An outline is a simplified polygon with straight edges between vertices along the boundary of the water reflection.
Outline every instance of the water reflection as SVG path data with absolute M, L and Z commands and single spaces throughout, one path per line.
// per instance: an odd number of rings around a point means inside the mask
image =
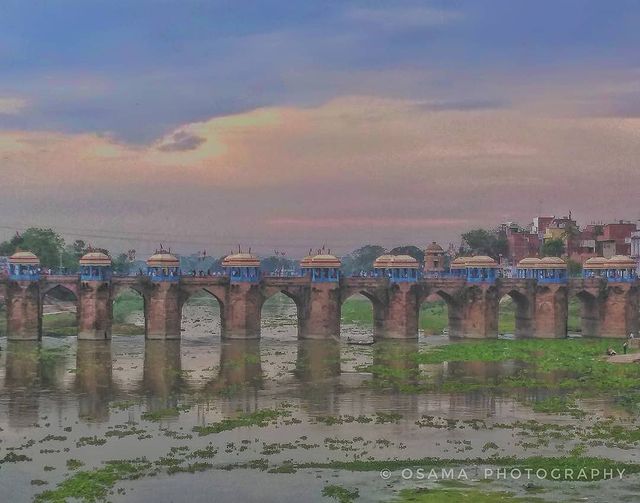
M 340 364 L 340 343 L 333 340 L 302 340 L 298 342 L 296 365 L 294 374 L 303 385 L 300 390 L 302 399 L 307 403 L 309 412 L 313 414 L 338 414 L 339 404 L 340 384 L 336 377 L 340 376 L 341 371 Z
M 5 375 L 5 387 L 8 394 L 8 409 L 7 413 L 10 426 L 19 427 L 34 424 L 38 422 L 40 375 L 40 366 L 39 343 L 30 341 L 8 341 L 6 350 Z
M 78 340 L 76 352 L 76 376 L 75 387 L 78 394 L 78 414 L 81 418 L 103 422 L 109 420 L 109 403 L 114 395 L 112 373 L 112 363 L 111 340 L 98 341 L 90 340 Z
M 174 408 L 178 405 L 178 395 L 184 385 L 181 363 L 181 340 L 146 340 L 144 351 L 143 378 L 143 388 L 146 398 L 148 410 L 151 412 Z
M 258 409 L 259 392 L 263 385 L 263 374 L 260 341 L 256 340 L 229 340 L 222 343 L 220 349 L 220 358 L 219 367 L 215 377 L 204 383 L 202 390 L 205 395 L 221 399 L 220 407 L 224 413 L 232 413 L 237 411 L 250 412 Z

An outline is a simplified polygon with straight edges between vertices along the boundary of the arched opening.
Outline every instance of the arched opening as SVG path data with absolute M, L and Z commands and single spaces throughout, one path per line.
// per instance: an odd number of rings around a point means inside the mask
M 222 330 L 222 312 L 220 300 L 210 292 L 202 288 L 190 295 L 182 305 L 182 313 L 181 322 L 182 338 L 197 339 L 210 338 L 211 336 L 220 337 Z
M 298 333 L 298 318 L 299 314 L 298 307 L 293 297 L 283 291 L 281 291 L 265 299 L 261 309 L 261 323 L 260 330 L 261 338 L 266 339 L 273 338 L 279 340 L 296 340 Z
M 512 290 L 504 295 L 498 300 L 498 334 L 502 335 L 526 338 L 533 336 L 533 320 L 529 298 L 516 290 Z
M 43 295 L 41 307 L 42 311 L 42 331 L 43 335 L 52 336 L 77 336 L 78 330 L 77 310 L 78 300 L 74 292 L 62 285 L 57 285 L 52 288 L 45 291 Z
M 113 318 L 112 329 L 112 335 L 144 335 L 145 329 L 144 299 L 141 293 L 131 288 L 125 288 L 117 292 L 112 299 L 112 314 Z
M 586 291 L 580 291 L 576 295 L 577 302 L 570 302 L 569 309 L 569 314 L 570 320 L 572 311 L 579 320 L 579 331 L 583 337 L 594 337 L 599 335 L 599 306 L 598 299 L 592 294 Z M 575 320 L 573 323 L 575 329 L 578 324 Z
M 364 291 L 360 291 L 352 294 L 343 301 L 341 308 L 341 319 L 340 334 L 349 341 L 360 342 L 370 342 L 374 340 L 376 330 L 382 328 L 382 322 L 380 309 L 375 298 Z
M 418 325 L 420 334 L 427 336 L 442 335 L 449 335 L 451 331 L 451 326 L 449 302 L 451 302 L 447 295 L 441 292 L 434 292 L 429 295 L 422 301 L 419 311 L 419 320 Z

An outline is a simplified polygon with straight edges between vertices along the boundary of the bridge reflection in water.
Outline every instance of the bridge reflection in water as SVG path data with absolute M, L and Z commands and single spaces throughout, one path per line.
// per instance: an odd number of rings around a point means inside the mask
M 182 405 L 204 407 L 198 414 L 249 412 L 287 402 L 296 403 L 309 415 L 343 414 L 356 415 L 389 412 L 446 414 L 452 412 L 485 416 L 495 414 L 496 397 L 481 391 L 448 394 L 435 391 L 438 386 L 451 381 L 494 382 L 516 374 L 523 368 L 514 362 L 496 363 L 477 362 L 429 365 L 419 365 L 415 357 L 419 344 L 414 341 L 388 341 L 364 348 L 333 341 L 304 341 L 281 343 L 276 341 L 236 340 L 195 344 L 192 340 L 146 341 L 117 336 L 113 341 L 79 341 L 73 356 L 74 346 L 61 351 L 43 350 L 39 342 L 9 342 L 2 356 L 4 360 L 0 410 L 12 429 L 37 424 L 44 415 L 71 416 L 93 423 L 112 423 L 120 413 L 110 405 L 118 402 L 133 403 L 147 412 L 171 421 L 169 412 Z M 526 390 L 526 394 L 535 397 L 538 390 Z M 430 382 L 429 392 L 421 386 Z

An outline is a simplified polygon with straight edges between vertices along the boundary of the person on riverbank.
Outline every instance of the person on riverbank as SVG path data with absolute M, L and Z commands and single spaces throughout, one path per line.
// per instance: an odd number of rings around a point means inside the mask
M 623 353 L 626 354 L 627 354 L 628 347 L 628 343 L 626 342 L 624 343 L 623 344 Z
M 609 347 L 607 350 L 607 355 L 610 356 L 615 356 L 617 354 L 613 348 Z

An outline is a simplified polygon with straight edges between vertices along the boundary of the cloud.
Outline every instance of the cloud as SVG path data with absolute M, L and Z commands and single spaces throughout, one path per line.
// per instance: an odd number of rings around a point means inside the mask
M 28 103 L 26 99 L 14 97 L 0 97 L 0 115 L 15 115 L 19 114 L 27 107 Z
M 426 28 L 445 25 L 461 18 L 461 13 L 452 10 L 448 10 L 425 7 L 407 7 L 395 6 L 388 8 L 353 8 L 346 11 L 346 17 L 351 20 L 356 22 L 373 24 L 380 28 L 387 30 L 393 30 Z
M 184 131 L 179 131 L 170 136 L 168 141 L 166 140 L 156 148 L 166 152 L 177 151 L 193 150 L 206 141 L 205 139 L 196 135 L 190 134 Z
M 0 187 L 0 213 L 9 221 L 58 225 L 61 219 L 78 229 L 111 227 L 139 235 L 143 249 L 145 233 L 153 233 L 152 249 L 162 231 L 178 245 L 211 240 L 211 250 L 239 242 L 269 248 L 274 245 L 303 251 L 323 241 L 343 252 L 365 242 L 395 243 L 453 239 L 468 227 L 490 225 L 503 220 L 528 221 L 541 206 L 546 214 L 572 209 L 586 219 L 635 218 L 627 213 L 638 198 L 634 189 L 640 182 L 640 124 L 637 119 L 557 116 L 529 109 L 456 107 L 432 110 L 423 101 L 362 96 L 343 96 L 312 107 L 268 107 L 181 125 L 149 144 L 127 144 L 107 135 L 20 131 L 0 132 L 0 161 L 3 167 L 3 183 Z

